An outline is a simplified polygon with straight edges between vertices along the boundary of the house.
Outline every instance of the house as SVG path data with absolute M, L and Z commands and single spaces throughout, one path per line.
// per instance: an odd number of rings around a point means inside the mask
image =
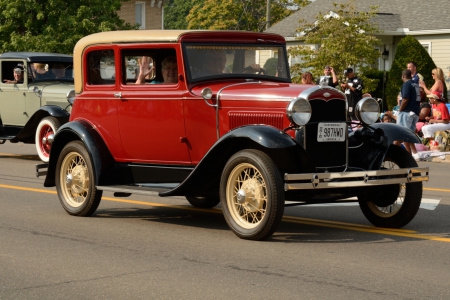
M 142 0 L 138 1 L 130 0 L 132 1 L 122 2 L 122 6 L 120 11 L 118 11 L 119 17 L 125 21 L 131 24 L 140 24 L 139 29 L 163 29 L 163 8 L 164 0 Z
M 412 35 L 424 46 L 437 66 L 441 68 L 444 72 L 447 90 L 450 90 L 450 21 L 449 23 L 450 4 L 448 0 L 380 0 L 376 1 L 370 0 L 351 1 L 357 11 L 370 11 L 370 6 L 378 5 L 378 16 L 372 20 L 377 23 L 382 33 L 376 36 L 381 40 L 380 53 L 385 49 L 389 52 L 386 62 L 380 56 L 377 67 L 381 70 L 389 70 L 395 55 L 396 47 L 401 38 L 407 35 Z M 319 12 L 325 14 L 333 10 L 333 3 L 348 3 L 348 0 L 316 0 L 305 7 L 271 27 L 265 32 L 276 33 L 285 37 L 288 47 L 301 44 L 296 38 L 296 30 L 299 25 L 298 20 L 303 19 L 313 24 Z M 295 63 L 295 58 L 291 58 L 291 63 Z M 432 74 L 423 74 L 426 77 Z

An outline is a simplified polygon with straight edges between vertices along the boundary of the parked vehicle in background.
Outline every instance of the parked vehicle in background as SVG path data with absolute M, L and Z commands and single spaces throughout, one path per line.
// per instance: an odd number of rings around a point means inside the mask
M 69 55 L 50 53 L 26 52 L 8 52 L 0 55 L 0 145 L 8 140 L 13 143 L 21 142 L 26 143 L 35 143 L 38 155 L 44 162 L 48 162 L 50 150 L 54 134 L 60 126 L 68 121 L 71 107 L 69 101 L 73 100 L 74 95 L 73 76 L 73 58 Z
M 393 140 L 418 141 L 414 133 L 403 127 L 382 123 L 374 124 L 379 117 L 379 106 L 374 98 L 366 97 L 355 108 L 361 126 L 355 131 L 348 131 L 346 96 L 332 87 L 291 84 L 284 37 L 275 34 L 229 31 L 139 31 L 105 32 L 85 37 L 76 44 L 74 62 L 76 100 L 70 118 L 56 133 L 49 163 L 36 166 L 37 176 L 46 175 L 45 187 L 55 186 L 62 206 L 70 215 L 89 216 L 95 212 L 100 202 L 103 191 L 111 191 L 117 197 L 158 192 L 160 196 L 184 196 L 194 207 L 211 208 L 220 203 L 225 219 L 233 232 L 243 239 L 262 240 L 272 236 L 282 218 L 286 199 L 298 205 L 344 201 L 356 196 L 364 215 L 377 227 L 402 227 L 413 219 L 420 205 L 422 194 L 422 181 L 428 180 L 428 168 L 419 168 L 413 158 L 402 148 L 392 145 Z M 148 75 L 145 84 L 136 84 L 136 65 Z M 176 83 L 164 83 L 164 72 L 176 70 Z M 175 57 L 178 65 L 166 69 L 166 57 Z M 264 63 L 274 57 L 276 67 L 267 70 Z

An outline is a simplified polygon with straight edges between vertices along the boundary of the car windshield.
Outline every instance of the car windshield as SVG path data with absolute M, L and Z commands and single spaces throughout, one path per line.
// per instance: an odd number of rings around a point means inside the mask
M 33 82 L 46 81 L 73 81 L 73 66 L 72 62 L 35 62 L 29 64 L 29 77 Z
M 219 77 L 228 78 L 233 77 L 252 78 L 257 78 L 282 81 L 290 81 L 289 69 L 287 64 L 284 45 L 277 46 L 269 45 L 224 45 L 217 45 L 185 44 L 184 49 L 187 71 L 190 81 L 199 81 L 203 79 L 214 77 L 215 80 Z

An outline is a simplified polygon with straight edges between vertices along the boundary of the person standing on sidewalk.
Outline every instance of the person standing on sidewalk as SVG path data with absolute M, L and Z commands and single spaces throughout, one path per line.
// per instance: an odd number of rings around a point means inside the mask
M 412 80 L 411 71 L 406 68 L 402 73 L 403 84 L 401 89 L 401 93 L 402 97 L 398 115 L 397 118 L 397 124 L 406 127 L 415 132 L 416 128 L 416 123 L 418 122 L 420 111 L 420 96 L 419 85 Z M 420 157 L 415 147 L 414 143 L 404 142 L 405 149 L 412 154 L 413 158 L 417 161 L 421 158 Z M 401 141 L 395 141 L 394 144 L 400 146 Z
M 423 77 L 421 74 L 417 73 L 417 66 L 416 62 L 412 61 L 409 61 L 407 64 L 407 69 L 411 71 L 411 77 L 413 82 L 417 84 L 419 84 L 419 81 L 423 81 Z
M 325 86 L 336 87 L 338 83 L 338 80 L 333 68 L 334 67 L 329 66 L 325 66 L 324 71 L 324 76 L 320 76 L 320 77 L 317 82 L 317 85 Z
M 344 75 L 348 78 L 346 82 L 340 85 L 346 96 L 348 104 L 348 118 L 355 121 L 355 116 L 354 109 L 358 102 L 362 99 L 362 95 L 363 83 L 361 79 L 354 73 L 352 68 L 348 68 L 344 71 Z

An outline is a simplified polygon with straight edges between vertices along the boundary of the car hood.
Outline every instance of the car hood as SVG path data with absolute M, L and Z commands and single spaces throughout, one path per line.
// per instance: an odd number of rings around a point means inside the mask
M 64 94 L 64 97 L 69 92 L 74 89 L 74 84 L 69 82 L 52 82 L 50 83 L 42 83 L 30 84 L 28 88 L 31 92 L 35 87 L 37 87 L 42 91 L 42 95 L 57 94 L 59 95 Z
M 205 83 L 197 85 L 191 89 L 192 93 L 201 97 L 201 91 L 205 88 L 210 88 L 213 93 L 213 98 L 216 98 L 219 93 L 220 100 L 231 100 L 254 101 L 273 101 L 288 102 L 297 97 L 303 97 L 307 99 L 323 90 L 322 88 L 316 85 L 308 85 L 289 83 L 282 83 L 258 81 L 232 82 L 226 81 L 228 82 L 215 82 Z M 332 88 L 326 88 L 328 92 L 333 94 L 333 97 L 341 98 L 345 97 L 341 92 Z

